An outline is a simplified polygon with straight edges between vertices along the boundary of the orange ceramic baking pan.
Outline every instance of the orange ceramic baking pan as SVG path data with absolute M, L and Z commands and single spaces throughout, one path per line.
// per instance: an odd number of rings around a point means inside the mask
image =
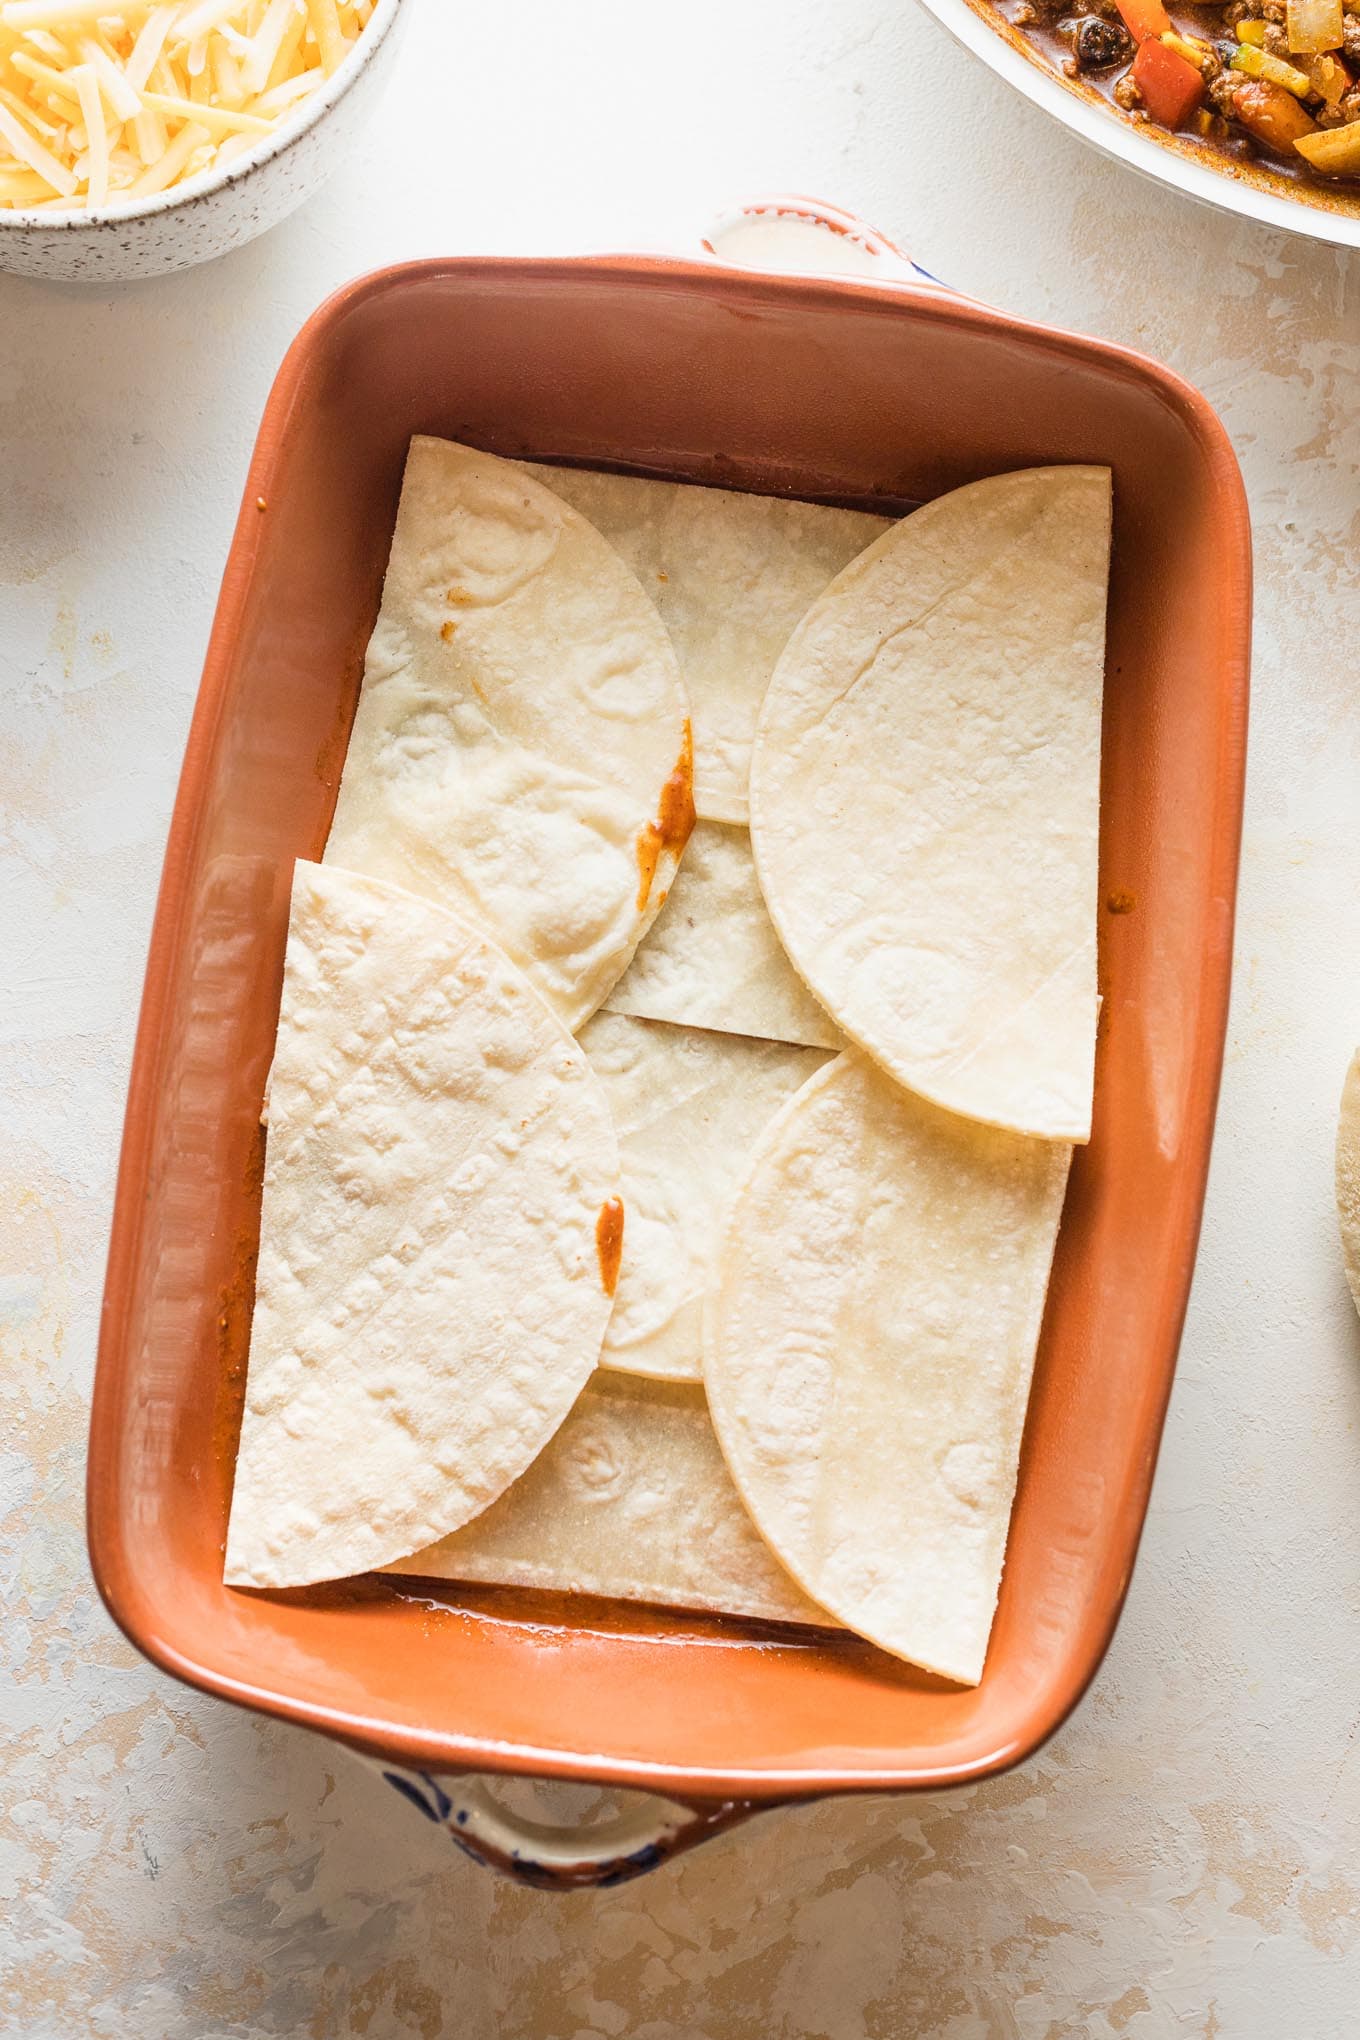
M 210 1692 L 319 1731 L 411 1774 L 518 1773 L 651 1789 L 700 1808 L 695 1835 L 733 1808 L 855 1789 L 939 1787 L 990 1775 L 1033 1752 L 1075 1705 L 1111 1639 L 1138 1545 L 1195 1257 L 1226 1019 L 1246 732 L 1250 595 L 1248 522 L 1239 474 L 1223 428 L 1200 395 L 1148 359 L 948 297 L 881 283 L 755 275 L 705 260 L 609 257 L 562 260 L 448 259 L 392 267 L 345 287 L 314 315 L 288 353 L 267 404 L 225 573 L 170 834 L 135 1053 L 104 1303 L 89 1466 L 89 1539 L 96 1579 L 115 1620 L 157 1665 Z M 324 846 L 412 433 L 523 455 L 899 510 L 981 476 L 1034 463 L 1107 462 L 1115 473 L 1115 527 L 1104 743 L 1100 938 L 1101 1018 L 1094 1136 L 1077 1160 L 1060 1236 L 994 1638 L 976 1691 L 930 1679 L 856 1641 L 633 1608 L 378 1579 L 287 1595 L 227 1590 L 222 1568 L 261 1195 L 260 1104 L 276 1021 L 292 862 Z M 997 871 L 998 912 L 1024 912 Z

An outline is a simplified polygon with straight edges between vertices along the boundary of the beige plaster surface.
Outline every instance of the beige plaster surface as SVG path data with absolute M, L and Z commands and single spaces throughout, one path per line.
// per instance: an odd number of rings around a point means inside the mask
M 509 0 L 487 11 L 424 0 L 389 104 L 353 165 L 296 221 L 216 267 L 103 295 L 0 278 L 0 1769 L 0 2032 L 17 2040 L 493 2040 L 1348 2040 L 1360 2027 L 1360 1336 L 1342 1278 L 1329 1188 L 1335 1101 L 1360 1024 L 1360 259 L 1227 221 L 1104 162 L 1015 100 L 903 0 L 695 0 L 679 11 L 618 0 Z M 147 1668 L 110 1628 L 87 1577 L 81 1532 L 83 1439 L 115 1153 L 142 964 L 173 784 L 247 452 L 271 373 L 301 319 L 336 280 L 405 253 L 687 244 L 719 205 L 763 189 L 808 189 L 861 209 L 957 286 L 1012 309 L 1146 347 L 1206 389 L 1234 435 L 1255 510 L 1259 590 L 1254 719 L 1235 1004 L 1201 1261 L 1143 1551 L 1120 1633 L 1088 1701 L 1050 1747 L 1018 1773 L 954 1798 L 847 1801 L 773 1815 L 628 1888 L 556 1902 L 497 1883 L 326 1746 L 192 1695 Z

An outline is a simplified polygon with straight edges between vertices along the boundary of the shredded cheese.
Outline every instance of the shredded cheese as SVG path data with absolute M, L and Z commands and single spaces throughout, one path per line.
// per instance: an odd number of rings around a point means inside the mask
M 334 0 L 307 0 L 307 13 L 326 75 L 332 74 L 344 57 L 347 47 Z
M 139 30 L 124 68 L 127 83 L 137 94 L 143 90 L 159 57 L 177 10 L 173 3 L 154 7 Z
M 109 183 L 109 150 L 107 125 L 102 112 L 98 83 L 92 67 L 83 63 L 73 68 L 71 76 L 77 87 L 87 140 L 87 148 L 84 163 L 76 169 L 77 179 L 85 183 L 87 203 L 92 210 L 107 203 Z
M 0 210 L 94 208 L 136 201 L 233 159 L 287 122 L 344 61 L 371 17 L 376 0 L 0 0 Z
M 278 52 L 297 0 L 267 0 L 266 10 L 243 63 L 243 79 L 248 91 L 257 95 L 265 89 L 275 56 Z
M 130 120 L 135 121 L 143 109 L 139 95 L 131 89 L 120 66 L 105 51 L 97 41 L 86 38 L 81 45 L 82 57 L 94 74 L 102 94 L 116 123 L 121 126 Z
M 244 111 L 214 106 L 209 101 L 199 101 L 148 91 L 142 96 L 147 106 L 173 120 L 201 124 L 211 133 L 223 135 L 239 132 L 249 132 L 259 136 L 270 132 L 272 124 L 269 118 Z
M 130 186 L 128 196 L 134 200 L 157 193 L 185 176 L 189 164 L 199 149 L 211 140 L 205 128 L 187 123 L 179 131 L 156 162 L 148 166 Z
M 6 106 L 0 106 L 0 140 L 7 141 L 17 163 L 26 164 L 42 178 L 54 193 L 64 196 L 76 195 L 77 181 L 72 170 L 52 155 Z
M 231 17 L 241 11 L 234 0 L 199 0 L 199 4 L 186 7 L 179 13 L 178 28 L 180 35 L 192 42 L 219 27 Z

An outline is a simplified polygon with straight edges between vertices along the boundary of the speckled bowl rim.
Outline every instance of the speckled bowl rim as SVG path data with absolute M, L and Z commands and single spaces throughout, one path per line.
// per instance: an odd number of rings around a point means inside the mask
M 0 234 L 15 232 L 78 232 L 123 225 L 188 207 L 245 178 L 281 154 L 314 127 L 344 97 L 377 52 L 390 31 L 405 0 L 376 0 L 372 16 L 353 48 L 336 72 L 304 101 L 296 117 L 223 166 L 205 171 L 192 179 L 134 203 L 114 204 L 92 210 L 0 209 Z

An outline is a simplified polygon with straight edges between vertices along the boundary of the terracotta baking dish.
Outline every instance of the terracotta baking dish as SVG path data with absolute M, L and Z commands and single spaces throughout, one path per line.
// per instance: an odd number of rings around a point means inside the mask
M 174 813 L 134 1063 L 104 1305 L 89 1468 L 89 1537 L 96 1578 L 115 1620 L 153 1661 L 196 1685 L 417 1770 L 516 1772 L 650 1788 L 718 1809 L 849 1789 L 935 1787 L 989 1775 L 1027 1755 L 1065 1718 L 1099 1664 L 1126 1592 L 1145 1509 L 1195 1255 L 1226 1017 L 1247 710 L 1250 545 L 1243 491 L 1226 435 L 1202 397 L 1149 360 L 965 303 L 881 284 L 764 277 L 699 260 L 433 260 L 364 277 L 323 305 L 291 348 L 269 399 L 229 559 Z M 322 851 L 391 532 L 403 455 L 413 432 L 449 435 L 489 449 L 903 509 L 978 476 L 1027 464 L 1094 460 L 1114 467 L 1116 515 L 1104 769 L 1101 941 L 1102 1016 L 1095 1137 L 1077 1161 L 1060 1239 L 998 1617 L 984 1681 L 972 1692 L 920 1675 L 861 1644 L 648 1611 L 443 1587 L 422 1600 L 394 1581 L 267 1597 L 223 1588 L 222 1554 L 249 1321 L 262 1154 L 258 1115 L 277 1011 L 292 859 Z

